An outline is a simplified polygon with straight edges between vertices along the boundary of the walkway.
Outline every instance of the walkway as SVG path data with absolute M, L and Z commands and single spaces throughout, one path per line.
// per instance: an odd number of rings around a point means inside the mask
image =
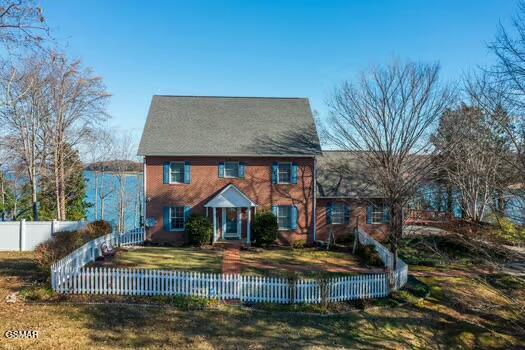
M 223 258 L 222 273 L 227 274 L 238 274 L 241 272 L 240 257 L 240 247 L 237 245 L 229 245 L 224 248 Z

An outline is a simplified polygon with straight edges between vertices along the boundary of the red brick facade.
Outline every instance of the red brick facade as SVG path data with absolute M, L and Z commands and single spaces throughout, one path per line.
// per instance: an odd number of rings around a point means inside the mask
M 183 232 L 165 231 L 163 225 L 163 208 L 171 206 L 190 206 L 193 213 L 206 215 L 206 208 L 203 206 L 229 184 L 233 184 L 258 205 L 256 211 L 270 210 L 273 205 L 295 205 L 298 209 L 298 227 L 296 231 L 280 231 L 280 239 L 284 242 L 291 242 L 297 239 L 312 241 L 313 235 L 313 205 L 314 185 L 313 176 L 314 158 L 306 158 L 218 157 L 163 157 L 147 156 L 146 161 L 146 218 L 154 218 L 157 222 L 156 226 L 148 230 L 148 238 L 157 242 L 166 242 L 181 244 L 187 241 L 187 235 Z M 171 161 L 189 161 L 191 165 L 191 184 L 163 184 L 163 164 Z M 272 163 L 277 162 L 292 162 L 298 164 L 298 179 L 297 184 L 272 184 Z M 218 166 L 221 161 L 238 161 L 246 164 L 244 179 L 221 178 L 218 175 Z M 242 230 L 244 238 L 246 231 L 246 208 L 242 215 Z M 208 213 L 211 217 L 211 208 Z M 220 214 L 218 218 L 220 227 Z
M 316 223 L 317 227 L 316 240 L 328 240 L 330 229 L 327 217 L 327 208 L 330 204 L 342 204 L 350 206 L 350 219 L 348 224 L 333 224 L 332 227 L 336 241 L 352 234 L 357 226 L 364 231 L 379 240 L 383 240 L 387 237 L 388 231 L 388 225 L 382 224 L 367 224 L 367 208 L 370 202 L 368 201 L 353 199 L 331 199 L 321 198 L 317 200 L 317 218 Z

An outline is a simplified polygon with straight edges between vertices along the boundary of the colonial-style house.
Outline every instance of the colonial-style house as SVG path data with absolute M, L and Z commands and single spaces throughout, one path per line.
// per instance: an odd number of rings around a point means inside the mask
M 138 151 L 144 158 L 145 217 L 156 224 L 147 231 L 151 241 L 179 244 L 186 242 L 185 224 L 192 213 L 206 215 L 213 224 L 213 241 L 240 240 L 250 244 L 253 218 L 258 211 L 271 210 L 277 216 L 281 243 L 297 240 L 311 241 L 327 239 L 330 229 L 338 236 L 350 234 L 357 224 L 372 234 L 384 234 L 386 218 L 380 205 L 371 205 L 377 202 L 377 195 L 371 192 L 367 195 L 335 165 L 353 154 L 346 152 L 322 152 L 308 99 L 301 98 L 217 97 L 185 96 L 154 96 L 150 108 Z

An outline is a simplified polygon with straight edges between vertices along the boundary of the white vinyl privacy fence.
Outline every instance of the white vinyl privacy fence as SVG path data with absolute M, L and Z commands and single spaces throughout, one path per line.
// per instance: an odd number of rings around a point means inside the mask
M 53 233 L 68 231 L 75 231 L 84 228 L 88 223 L 84 221 L 30 221 L 23 220 L 19 221 L 0 221 L 0 251 L 30 251 L 35 250 L 36 246 L 52 237 Z
M 169 296 L 176 295 L 195 296 L 222 300 L 235 299 L 244 302 L 299 303 L 314 303 L 385 297 L 393 290 L 399 289 L 406 283 L 408 270 L 403 262 L 398 263 L 399 269 L 392 273 L 369 274 L 321 279 L 305 279 L 291 280 L 280 278 L 265 277 L 236 274 L 220 274 L 159 270 L 119 268 L 87 268 L 83 266 L 101 255 L 100 247 L 103 242 L 108 242 L 115 246 L 140 244 L 144 239 L 143 230 L 134 230 L 122 234 L 114 233 L 99 238 L 88 243 L 52 266 L 52 288 L 59 293 L 88 294 L 109 294 L 139 296 Z M 357 237 L 365 244 L 380 244 L 361 231 Z M 379 253 L 381 257 L 391 259 L 391 254 L 386 250 L 390 255 Z

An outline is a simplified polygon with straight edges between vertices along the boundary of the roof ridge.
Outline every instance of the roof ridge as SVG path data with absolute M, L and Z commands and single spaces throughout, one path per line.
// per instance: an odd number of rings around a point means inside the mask
M 197 98 L 228 98 L 251 99 L 304 99 L 308 100 L 308 97 L 289 97 L 267 96 L 241 96 L 207 95 L 175 95 L 157 94 L 152 95 L 155 97 L 174 97 Z

